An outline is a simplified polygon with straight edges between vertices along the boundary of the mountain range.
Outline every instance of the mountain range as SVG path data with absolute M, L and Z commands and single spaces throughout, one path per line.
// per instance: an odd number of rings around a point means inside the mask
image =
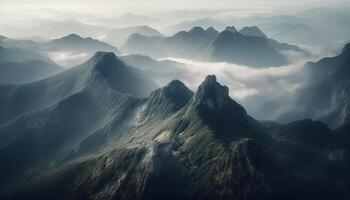
M 158 58 L 167 57 L 171 57 L 188 58 L 198 60 L 221 62 L 231 62 L 255 67 L 280 66 L 287 64 L 288 62 L 286 57 L 282 52 L 287 50 L 305 53 L 305 51 L 296 46 L 278 42 L 274 40 L 266 38 L 260 30 L 256 27 L 244 27 L 241 32 L 237 32 L 234 27 L 229 27 L 220 33 L 218 31 L 211 27 L 205 30 L 200 27 L 193 27 L 189 32 L 183 31 L 179 32 L 172 36 L 168 37 L 149 37 L 138 34 L 132 34 L 124 45 L 123 44 L 122 51 L 130 53 L 138 53 Z
M 61 38 L 55 39 L 43 44 L 42 43 L 42 48 L 46 49 L 50 51 L 65 51 L 77 53 L 84 53 L 93 54 L 98 51 L 102 51 L 113 52 L 119 54 L 120 52 L 117 48 L 112 46 L 107 43 L 94 39 L 90 37 L 84 38 L 76 34 L 70 34 Z
M 332 130 L 324 123 L 307 119 L 284 124 L 267 121 L 259 121 L 250 116 L 244 108 L 230 97 L 228 88 L 218 83 L 215 75 L 209 75 L 200 85 L 195 93 L 190 90 L 179 80 L 172 81 L 162 88 L 154 89 L 144 76 L 134 69 L 126 65 L 112 53 L 99 52 L 85 63 L 47 79 L 27 84 L 0 87 L 0 108 L 2 115 L 0 129 L 0 197 L 4 199 L 235 199 L 331 199 L 347 199 L 348 193 L 349 145 L 343 142 L 345 129 Z
M 0 114 L 0 124 L 7 122 L 23 114 L 50 106 L 78 93 L 83 93 L 90 88 L 91 85 L 100 84 L 101 80 L 96 82 L 96 79 L 102 79 L 103 84 L 109 84 L 111 88 L 120 92 L 131 94 L 138 97 L 147 96 L 157 85 L 143 75 L 141 71 L 126 65 L 116 57 L 114 53 L 97 52 L 91 59 L 80 65 L 65 71 L 55 76 L 35 82 L 24 84 L 6 85 L 0 86 Z M 100 90 L 102 90 L 103 86 L 93 86 L 96 87 L 101 87 Z

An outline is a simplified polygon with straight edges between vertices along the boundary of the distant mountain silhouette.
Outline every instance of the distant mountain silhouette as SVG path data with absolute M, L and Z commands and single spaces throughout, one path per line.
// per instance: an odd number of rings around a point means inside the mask
M 293 51 L 301 53 L 306 56 L 307 56 L 311 55 L 306 51 L 295 45 L 291 45 L 286 43 L 280 43 L 277 41 L 273 39 L 267 37 L 265 33 L 260 30 L 257 26 L 253 26 L 251 27 L 246 27 L 242 28 L 239 32 L 244 35 L 248 36 L 257 37 L 261 37 L 267 39 L 268 43 L 273 47 L 278 50 L 283 51 Z
M 244 35 L 248 36 L 252 36 L 259 37 L 267 38 L 267 37 L 258 27 L 254 26 L 250 27 L 246 27 L 242 28 L 239 32 Z
M 216 61 L 223 61 L 236 63 L 255 67 L 278 66 L 287 64 L 286 58 L 273 47 L 269 43 L 266 39 L 262 37 L 248 36 L 242 35 L 241 33 L 228 31 L 223 31 L 216 39 L 212 44 L 211 47 L 210 59 Z
M 157 30 L 149 26 L 135 26 L 131 27 L 121 28 L 115 29 L 113 30 L 108 33 L 105 40 L 108 41 L 109 41 L 114 45 L 119 46 L 123 44 L 127 40 L 129 36 L 135 33 L 146 36 L 153 36 L 162 37 L 163 35 Z
M 44 48 L 46 48 L 51 51 L 66 51 L 78 53 L 86 53 L 93 54 L 98 51 L 100 51 L 113 52 L 118 54 L 120 53 L 118 49 L 106 43 L 89 37 L 87 38 L 83 38 L 76 34 L 71 34 L 61 38 L 55 39 L 44 44 Z
M 294 45 L 290 45 L 285 43 L 280 43 L 272 39 L 266 38 L 264 34 L 256 27 L 250 28 L 245 28 L 243 32 L 248 33 L 245 35 L 240 33 L 233 27 L 227 27 L 226 30 L 220 33 L 211 27 L 206 30 L 200 27 L 193 27 L 189 32 L 181 31 L 170 37 L 148 37 L 137 34 L 132 34 L 124 45 L 123 44 L 122 50 L 129 53 L 138 53 L 157 58 L 168 57 L 173 57 L 186 58 L 203 61 L 218 61 L 229 62 L 246 65 L 254 67 L 280 66 L 288 64 L 287 58 L 281 51 L 294 51 L 306 54 L 308 53 Z
M 227 26 L 225 29 L 225 31 L 230 31 L 235 33 L 236 31 L 237 33 L 237 29 L 233 26 Z
M 139 53 L 150 56 L 155 57 L 166 57 L 170 56 L 192 58 L 197 58 L 203 56 L 203 49 L 206 49 L 209 44 L 217 37 L 218 33 L 210 27 L 206 30 L 200 27 L 194 27 L 189 31 L 183 31 L 179 32 L 172 36 L 168 37 L 149 37 L 138 34 L 134 34 L 130 36 L 126 43 L 123 45 L 122 50 L 131 53 Z
M 163 31 L 168 34 L 174 34 L 181 31 L 185 30 L 189 30 L 192 28 L 197 26 L 205 28 L 205 29 L 208 28 L 212 27 L 216 29 L 221 31 L 224 30 L 227 25 L 224 21 L 208 17 L 206 18 L 202 18 L 191 21 L 184 21 L 174 25 L 166 27 Z

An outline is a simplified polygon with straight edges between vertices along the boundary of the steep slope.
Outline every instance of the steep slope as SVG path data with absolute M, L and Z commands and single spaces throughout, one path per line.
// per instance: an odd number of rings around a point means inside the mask
M 20 84 L 32 82 L 40 80 L 59 73 L 63 71 L 64 70 L 60 67 L 54 64 L 48 63 L 38 60 L 31 60 L 33 61 L 21 62 L 22 63 L 15 62 L 11 62 L 1 63 L 0 66 L 0 84 Z
M 51 152 L 62 152 L 62 146 L 45 142 L 53 140 L 57 135 L 45 133 L 48 137 L 43 144 L 51 147 L 47 157 L 39 156 L 47 161 L 43 164 L 26 171 L 29 179 L 24 175 L 13 178 L 11 182 L 4 181 L 0 191 L 0 197 L 20 199 L 187 199 L 235 199 L 239 200 L 258 199 L 325 199 L 334 198 L 341 199 L 341 195 L 322 168 L 328 161 L 321 153 L 317 153 L 305 164 L 304 159 L 299 157 L 301 151 L 310 156 L 309 147 L 305 148 L 294 141 L 304 144 L 304 139 L 287 141 L 293 135 L 297 135 L 305 127 L 319 127 L 319 130 L 330 130 L 325 126 L 310 122 L 292 125 L 266 124 L 257 121 L 246 113 L 245 109 L 229 97 L 228 88 L 217 83 L 215 76 L 208 76 L 194 95 L 180 81 L 173 81 L 165 87 L 153 92 L 149 98 L 140 99 L 125 97 L 123 102 L 134 106 L 128 107 L 119 103 L 120 93 L 109 99 L 102 95 L 101 100 L 118 100 L 107 105 L 113 110 L 108 115 L 98 111 L 94 117 L 101 117 L 110 122 L 96 132 L 78 126 L 74 132 L 84 133 L 86 139 L 78 140 L 83 142 L 73 142 L 77 150 L 72 150 L 73 154 L 59 163 L 56 156 L 49 156 Z M 0 145 L 0 161 L 8 161 L 10 150 L 18 145 L 32 145 L 32 140 L 24 144 L 15 142 L 27 135 L 32 136 L 38 127 L 47 127 L 42 125 L 32 126 L 32 132 L 27 129 L 18 137 Z M 96 102 L 85 106 L 75 105 L 69 107 L 77 107 L 77 112 L 83 114 L 88 106 L 103 105 Z M 12 127 L 18 127 L 14 121 L 1 128 L 1 133 L 9 134 Z M 287 139 L 283 142 L 274 138 L 276 130 Z M 64 103 L 73 102 L 71 97 L 59 103 L 64 107 Z M 316 163 L 325 158 L 320 168 Z M 35 152 L 44 152 L 46 149 L 39 148 Z M 66 131 L 61 131 L 58 135 L 62 136 Z M 13 157 L 18 159 L 17 150 Z M 24 121 L 32 122 L 33 117 Z M 32 114 L 38 115 L 43 110 Z M 90 127 L 87 122 L 83 127 Z M 97 95 L 105 93 L 105 91 L 101 91 Z M 59 127 L 58 124 L 49 127 Z M 8 166 L 8 162 L 3 162 Z
M 54 165 L 58 166 L 69 159 L 75 158 L 91 152 L 95 154 L 99 150 L 105 149 L 107 145 L 115 139 L 124 134 L 132 134 L 135 129 L 135 125 L 141 126 L 140 130 L 150 125 L 154 125 L 161 120 L 183 107 L 194 94 L 179 81 L 173 81 L 166 86 L 153 92 L 149 98 L 145 99 L 140 99 L 115 91 L 110 83 L 102 77 L 93 80 L 92 85 L 79 92 L 72 95 L 44 109 L 25 114 L 17 118 L 4 126 L 0 127 L 0 160 L 7 163 L 1 166 L 0 174 L 1 180 L 0 185 L 9 180 L 18 177 L 19 173 L 25 177 L 26 173 L 21 173 L 41 166 Z
M 83 90 L 86 88 L 91 87 L 96 79 L 103 77 L 111 86 L 115 90 L 137 96 L 146 96 L 156 87 L 154 83 L 148 79 L 140 71 L 126 65 L 121 61 L 113 53 L 99 52 L 85 63 L 79 66 L 75 67 L 55 76 L 36 82 L 20 85 L 8 85 L 0 86 L 0 124 L 8 121 L 21 114 L 46 107 Z
M 119 54 L 120 53 L 118 49 L 106 43 L 89 37 L 85 38 L 83 38 L 76 34 L 71 34 L 61 38 L 55 39 L 44 44 L 43 47 L 51 51 L 65 51 L 79 53 L 84 53 L 93 54 L 99 51 L 113 52 L 117 54 Z

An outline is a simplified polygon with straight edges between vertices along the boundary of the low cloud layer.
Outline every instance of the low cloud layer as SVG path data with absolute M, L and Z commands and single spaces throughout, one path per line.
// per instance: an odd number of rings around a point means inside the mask
M 89 58 L 89 55 L 85 53 L 77 53 L 58 51 L 60 52 L 52 52 L 48 53 L 48 55 L 54 62 L 63 67 L 67 68 L 81 64 Z
M 180 79 L 190 88 L 195 91 L 200 83 L 201 83 L 208 74 L 215 74 L 217 77 L 219 82 L 229 87 L 230 91 L 230 96 L 247 108 L 248 112 L 257 118 L 272 119 L 277 116 L 282 112 L 289 109 L 286 105 L 290 105 L 293 100 L 293 92 L 297 89 L 302 86 L 300 80 L 300 74 L 307 60 L 299 59 L 292 64 L 286 66 L 265 68 L 253 68 L 236 64 L 223 62 L 215 63 L 198 62 L 193 60 L 173 58 L 164 58 L 163 60 L 170 60 L 183 64 L 178 66 L 178 69 L 173 69 L 184 74 Z M 269 104 L 273 104 L 274 110 L 266 110 L 265 107 Z M 277 101 L 280 105 L 276 105 Z

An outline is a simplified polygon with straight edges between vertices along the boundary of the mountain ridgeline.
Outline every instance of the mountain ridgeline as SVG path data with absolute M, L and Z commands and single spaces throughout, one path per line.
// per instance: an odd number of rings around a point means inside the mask
M 91 58 L 80 66 L 74 67 L 59 74 L 39 81 L 25 84 L 9 85 L 0 85 L 0 124 L 9 121 L 22 114 L 47 107 L 48 106 L 59 102 L 75 94 L 88 91 L 91 91 L 99 93 L 104 91 L 105 85 L 107 85 L 114 90 L 124 93 L 140 97 L 146 96 L 157 87 L 155 83 L 143 75 L 141 71 L 126 65 L 116 57 L 114 53 L 98 52 Z
M 0 86 L 0 162 L 0 199 L 7 199 L 155 199 L 234 199 L 238 200 L 259 199 L 346 199 L 350 197 L 348 189 L 349 149 L 343 142 L 346 137 L 343 130 L 332 131 L 322 121 L 302 120 L 286 124 L 259 121 L 250 116 L 244 108 L 229 96 L 229 89 L 217 82 L 216 75 L 208 75 L 194 93 L 178 80 L 172 81 L 160 89 L 141 72 L 125 64 L 112 53 L 98 52 L 85 63 L 54 76 L 32 83 Z M 208 37 L 214 40 L 219 33 L 212 29 L 204 31 L 200 28 L 192 30 L 194 34 L 204 34 L 196 42 L 207 41 Z M 339 157 L 338 152 L 345 152 Z
M 296 46 L 278 42 L 274 40 L 267 38 L 265 34 L 256 27 L 246 27 L 238 32 L 235 27 L 231 26 L 226 28 L 223 32 L 219 32 L 211 27 L 204 29 L 200 27 L 193 27 L 189 32 L 183 31 L 179 32 L 174 35 L 169 37 L 145 36 L 138 34 L 134 34 L 130 36 L 126 43 L 122 46 L 122 50 L 129 53 L 139 53 L 157 58 L 168 57 L 173 57 L 186 58 L 204 61 L 225 62 L 230 62 L 255 67 L 281 66 L 289 63 L 282 51 L 295 51 L 303 53 L 307 53 Z
M 83 38 L 76 34 L 69 34 L 69 35 L 56 39 L 55 39 L 43 44 L 41 48 L 46 49 L 50 51 L 65 51 L 77 53 L 84 53 L 93 54 L 98 51 L 115 52 L 113 53 L 119 54 L 120 52 L 117 48 L 104 42 L 95 39 L 89 38 L 91 37 Z

